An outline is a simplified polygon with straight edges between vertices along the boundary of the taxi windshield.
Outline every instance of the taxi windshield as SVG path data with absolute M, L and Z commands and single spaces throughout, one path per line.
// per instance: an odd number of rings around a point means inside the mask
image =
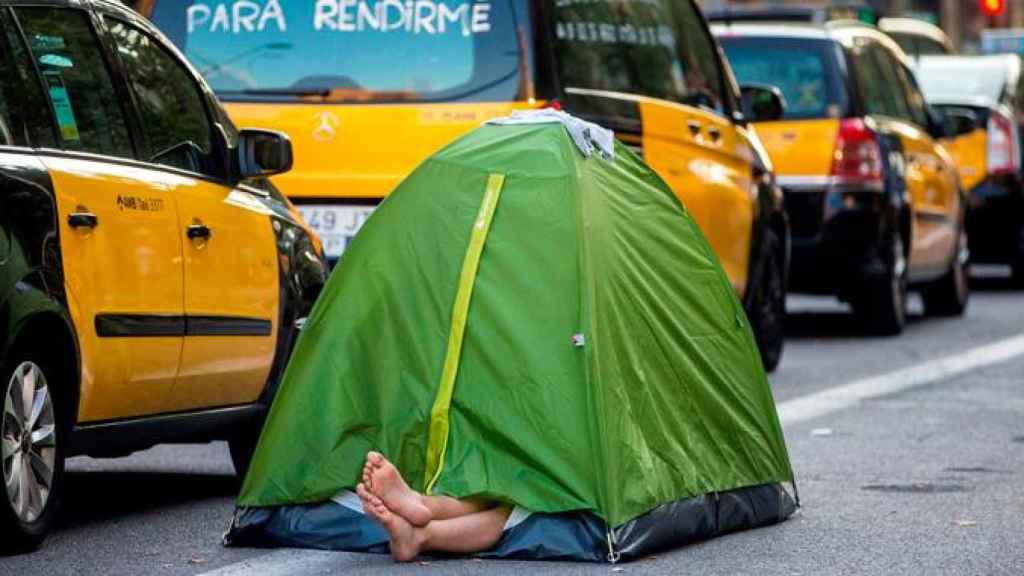
M 149 17 L 188 57 L 222 100 L 299 100 L 361 102 L 513 101 L 521 97 L 531 72 L 530 57 L 524 36 L 530 29 L 526 0 L 323 0 L 300 2 L 281 0 L 188 1 L 166 0 L 156 3 Z

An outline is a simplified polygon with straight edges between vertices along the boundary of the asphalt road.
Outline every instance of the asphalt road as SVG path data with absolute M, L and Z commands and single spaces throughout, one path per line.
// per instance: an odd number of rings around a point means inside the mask
M 401 567 L 402 573 L 504 573 L 527 570 L 534 574 L 608 573 L 805 575 L 810 574 L 1024 574 L 1024 353 L 995 362 L 968 355 L 978 365 L 956 372 L 937 360 L 964 356 L 964 352 L 1024 334 L 1024 294 L 1009 290 L 1003 278 L 975 278 L 971 307 L 964 319 L 931 319 L 915 314 L 905 334 L 897 338 L 864 338 L 844 307 L 828 299 L 791 298 L 787 350 L 782 366 L 772 379 L 777 401 L 784 405 L 875 376 L 899 391 L 862 398 L 850 407 L 837 402 L 826 414 L 811 419 L 795 418 L 784 426 L 803 506 L 792 519 L 778 526 L 732 535 L 620 566 L 570 564 L 433 560 Z M 59 527 L 40 552 L 0 559 L 0 574 L 27 576 L 38 574 L 198 574 L 219 569 L 224 573 L 283 574 L 389 573 L 396 569 L 388 557 L 356 554 L 227 549 L 219 545 L 232 513 L 234 484 L 226 445 L 162 447 L 117 460 L 75 459 L 69 462 L 68 492 Z M 920 373 L 933 374 L 928 381 L 907 380 Z M 915 298 L 911 312 L 921 310 Z

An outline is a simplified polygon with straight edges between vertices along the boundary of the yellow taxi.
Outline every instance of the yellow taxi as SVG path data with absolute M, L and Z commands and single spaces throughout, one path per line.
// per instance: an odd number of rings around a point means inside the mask
M 768 160 L 744 116 L 742 97 L 697 7 L 691 0 L 653 0 L 641 3 L 514 0 L 419 0 L 414 5 L 384 0 L 319 0 L 315 2 L 140 0 L 135 8 L 154 21 L 198 67 L 238 123 L 270 126 L 289 134 L 297 151 L 294 170 L 273 180 L 294 202 L 323 240 L 328 257 L 336 259 L 375 207 L 420 161 L 447 143 L 492 117 L 506 115 L 515 109 L 554 105 L 612 128 L 670 184 L 703 229 L 748 311 L 767 367 L 774 368 L 782 353 L 788 232 Z M 774 93 L 751 88 L 746 100 L 764 99 L 762 106 L 746 112 L 772 114 Z
M 716 25 L 715 31 L 738 78 L 744 82 L 773 84 L 783 92 L 787 107 L 782 120 L 756 123 L 756 128 L 771 156 L 782 188 L 793 236 L 793 257 L 790 279 L 790 290 L 834 295 L 850 303 L 871 332 L 897 334 L 905 327 L 908 284 L 920 289 L 927 314 L 956 315 L 964 313 L 969 295 L 966 270 L 968 253 L 965 226 L 966 199 L 957 177 L 957 167 L 943 143 L 950 134 L 940 116 L 927 105 L 902 51 L 893 40 L 870 25 L 846 20 L 820 25 L 737 23 Z
M 1017 288 L 1024 288 L 1024 158 L 1021 133 L 1024 126 L 1024 60 L 1018 53 L 980 56 L 923 56 L 915 63 L 918 78 L 930 103 L 951 118 L 962 123 L 965 116 L 974 120 L 966 123 L 967 128 L 975 127 L 949 143 L 950 152 L 957 159 L 961 184 L 969 196 L 970 208 L 966 222 L 972 263 L 1007 264 L 1011 266 L 1011 284 Z
M 65 1 L 27 3 L 0 1 L 0 261 L 0 431 L 3 486 L 0 490 L 0 550 L 31 548 L 42 541 L 52 524 L 64 485 L 64 458 L 77 455 L 119 456 L 160 443 L 229 440 L 237 471 L 243 472 L 300 324 L 324 282 L 327 268 L 315 236 L 266 176 L 287 171 L 293 161 L 290 143 L 281 132 L 235 129 L 202 79 L 150 23 L 119 3 Z

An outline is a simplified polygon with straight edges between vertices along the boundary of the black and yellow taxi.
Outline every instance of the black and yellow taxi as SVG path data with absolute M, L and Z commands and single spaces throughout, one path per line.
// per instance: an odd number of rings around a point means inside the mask
M 40 544 L 52 522 L 64 486 L 64 459 L 73 455 L 119 456 L 160 443 L 229 440 L 237 468 L 246 466 L 264 413 L 300 324 L 324 281 L 327 268 L 317 239 L 266 176 L 287 170 L 292 162 L 288 137 L 273 131 L 236 130 L 201 77 L 149 22 L 116 2 L 55 1 L 0 1 L 0 384 L 3 487 L 0 491 L 0 549 L 21 549 Z
M 782 353 L 788 232 L 768 160 L 748 123 L 750 112 L 771 113 L 773 94 L 747 90 L 749 102 L 763 102 L 743 115 L 742 98 L 697 6 L 690 0 L 623 2 L 616 0 L 419 0 L 413 6 L 381 0 L 319 0 L 315 2 L 138 0 L 135 8 L 153 20 L 200 69 L 236 121 L 267 126 L 289 133 L 297 152 L 295 170 L 274 179 L 323 239 L 328 257 L 337 258 L 371 211 L 420 162 L 437 149 L 491 117 L 506 115 L 515 109 L 557 106 L 612 128 L 669 183 L 699 223 L 747 308 L 767 367 L 774 368 Z
M 965 226 L 966 199 L 957 177 L 957 167 L 944 143 L 951 134 L 941 116 L 928 106 L 900 48 L 891 38 L 869 25 L 851 21 L 839 21 L 818 25 L 747 23 L 716 25 L 715 31 L 740 81 L 775 85 L 782 91 L 787 107 L 783 119 L 755 124 L 770 155 L 782 186 L 793 237 L 793 257 L 789 286 L 795 291 L 834 295 L 850 303 L 872 332 L 898 334 L 905 327 L 908 284 L 920 289 L 927 314 L 958 315 L 964 312 L 969 296 L 966 270 L 968 253 Z
M 970 209 L 966 218 L 971 261 L 976 263 L 1011 265 L 1011 281 L 1016 288 L 1024 288 L 1024 156 L 1021 134 L 1024 129 L 1024 62 L 1019 54 L 970 56 L 924 56 L 916 62 L 916 72 L 926 97 L 931 104 L 951 116 L 966 114 L 973 117 L 976 128 L 957 138 L 948 145 L 958 162 L 961 184 L 969 197 Z

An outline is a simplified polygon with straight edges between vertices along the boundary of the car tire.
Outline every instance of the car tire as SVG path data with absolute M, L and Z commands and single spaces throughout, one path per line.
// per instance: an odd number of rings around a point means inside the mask
M 0 392 L 3 396 L 0 417 L 0 542 L 0 551 L 11 553 L 32 551 L 41 545 L 53 524 L 63 491 L 65 450 L 69 429 L 61 400 L 61 388 L 57 370 L 39 355 L 15 350 L 0 371 Z M 31 397 L 31 406 L 25 407 L 26 390 Z
M 887 234 L 882 246 L 882 255 L 883 271 L 865 279 L 865 287 L 854 305 L 854 310 L 861 318 L 867 332 L 876 335 L 895 335 L 901 333 L 905 327 L 908 284 L 908 267 L 902 237 L 898 230 L 894 229 Z
M 956 252 L 953 257 L 950 270 L 941 278 L 925 287 L 921 293 L 926 314 L 932 316 L 961 316 L 967 308 L 970 294 L 967 257 L 967 244 L 966 235 L 962 233 L 958 236 Z
M 764 369 L 768 372 L 774 371 L 780 363 L 783 353 L 785 337 L 784 326 L 786 311 L 786 294 L 783 264 L 779 255 L 779 241 L 772 231 L 767 231 L 764 244 L 765 253 L 761 274 L 750 301 L 748 315 Z

